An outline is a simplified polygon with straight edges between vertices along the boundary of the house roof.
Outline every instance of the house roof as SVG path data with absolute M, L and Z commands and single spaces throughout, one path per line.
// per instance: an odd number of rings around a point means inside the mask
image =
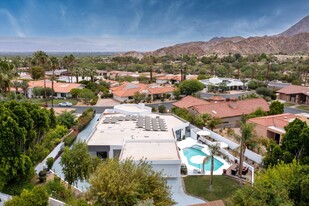
M 198 105 L 209 104 L 209 102 L 203 100 L 192 96 L 187 96 L 178 101 L 174 103 L 173 102 L 173 106 L 179 107 L 180 108 L 184 108 L 186 109 L 193 106 Z
M 300 93 L 304 94 L 309 95 L 309 88 L 304 86 L 294 85 L 290 85 L 288 86 L 287 86 L 275 92 L 278 92 L 276 93 L 289 94 L 300 94 Z
M 190 205 L 193 206 L 225 206 L 224 202 L 221 200 L 216 200 L 214 201 L 203 203 Z
M 174 87 L 151 87 L 150 85 L 144 84 L 135 84 L 128 82 L 126 82 L 121 85 L 121 86 L 110 88 L 110 89 L 114 95 L 122 97 L 127 97 L 132 96 L 137 92 L 149 94 L 160 94 L 169 93 L 174 91 Z
M 267 102 L 263 99 L 262 98 L 259 98 L 255 99 L 250 99 L 237 101 L 219 102 L 211 102 L 208 104 L 201 105 L 197 105 L 190 107 L 190 108 L 194 109 L 197 113 L 202 114 L 207 113 L 212 115 L 213 116 L 221 118 L 240 116 L 243 114 L 249 114 L 253 112 L 257 109 L 260 108 L 264 110 L 265 111 L 269 111 L 269 106 Z
M 54 82 L 54 91 L 58 93 L 68 93 L 74 88 L 81 88 L 83 87 L 82 84 L 74 83 L 66 83 Z M 40 87 L 44 87 L 44 80 L 40 80 L 36 81 L 29 81 L 29 88 Z M 46 80 L 46 87 L 51 88 L 52 88 L 52 82 L 50 80 Z
M 273 115 L 269 116 L 253 118 L 249 119 L 248 122 L 255 123 L 253 124 L 260 125 L 266 127 L 274 126 L 275 127 L 280 128 L 284 128 L 289 122 L 293 121 L 296 117 L 296 115 L 295 114 L 285 113 L 283 114 Z

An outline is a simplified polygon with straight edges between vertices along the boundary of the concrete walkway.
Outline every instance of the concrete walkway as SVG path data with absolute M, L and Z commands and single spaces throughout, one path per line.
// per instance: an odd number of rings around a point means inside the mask
M 12 198 L 12 196 L 5 194 L 0 192 L 0 198 L 1 202 L 0 200 L 0 206 L 3 206 L 5 201 L 6 201 Z

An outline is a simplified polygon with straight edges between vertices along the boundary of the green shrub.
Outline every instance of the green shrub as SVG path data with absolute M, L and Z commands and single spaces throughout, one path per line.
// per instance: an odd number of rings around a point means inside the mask
M 41 183 L 46 181 L 46 170 L 41 170 L 39 173 L 39 178 Z
M 182 164 L 181 167 L 181 174 L 183 175 L 187 175 L 187 170 L 188 172 L 187 167 L 185 164 Z
M 96 105 L 96 104 L 98 100 L 98 96 L 96 96 L 90 101 L 90 105 Z
M 26 189 L 30 190 L 34 187 L 34 183 L 33 183 L 29 181 L 18 181 L 14 182 L 10 182 L 10 184 L 8 184 L 3 188 L 2 192 L 13 196 L 14 195 L 20 195 L 23 190 Z
M 75 132 L 73 132 L 65 138 L 64 141 L 65 146 L 68 146 L 72 145 L 72 144 L 75 140 L 77 136 L 77 133 Z
M 51 195 L 51 197 L 52 197 L 61 201 L 67 202 L 68 199 L 73 198 L 74 198 L 73 191 L 69 189 L 67 189 L 65 185 L 61 183 L 61 181 L 55 178 L 54 181 L 50 181 L 46 183 L 46 187 L 47 193 Z
M 53 157 L 49 157 L 48 159 L 47 157 L 46 164 L 48 168 L 49 171 L 52 167 L 54 163 L 54 158 Z

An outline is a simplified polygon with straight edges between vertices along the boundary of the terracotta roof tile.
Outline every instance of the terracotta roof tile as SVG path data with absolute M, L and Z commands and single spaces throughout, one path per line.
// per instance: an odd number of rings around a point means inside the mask
M 54 91 L 58 93 L 68 93 L 74 88 L 83 88 L 82 84 L 74 83 L 68 83 L 54 82 Z M 29 88 L 40 87 L 44 87 L 44 80 L 40 80 L 36 81 L 29 81 Z M 50 80 L 46 80 L 46 87 L 51 88 L 52 88 L 52 82 Z
M 187 96 L 181 99 L 181 100 L 174 103 L 172 104 L 175 106 L 180 108 L 184 108 L 186 109 L 193 106 L 197 105 L 210 104 L 210 103 L 201 99 L 191 96 Z
M 223 97 L 219 96 L 213 96 L 209 98 L 209 100 L 214 101 L 223 101 L 227 100 Z
M 111 88 L 110 89 L 114 95 L 121 97 L 127 97 L 132 96 L 137 92 L 151 94 L 160 94 L 169 93 L 174 91 L 174 87 L 150 87 L 150 85 L 144 84 L 135 84 L 127 82 L 120 86 Z
M 259 98 L 255 99 L 250 99 L 238 101 L 218 102 L 210 102 L 210 104 L 206 105 L 197 105 L 190 107 L 193 108 L 197 113 L 202 114 L 207 113 L 212 115 L 213 116 L 221 118 L 239 116 L 243 114 L 249 114 L 255 111 L 256 109 L 261 108 L 265 111 L 269 111 L 269 106 L 267 102 L 263 99 L 262 98 Z
M 296 115 L 295 114 L 285 113 L 283 114 L 273 115 L 269 116 L 253 118 L 249 119 L 248 122 L 249 122 L 266 127 L 273 126 L 280 128 L 284 128 L 290 121 L 295 119 L 296 117 Z
M 283 88 L 275 92 L 278 92 L 276 93 L 291 94 L 297 94 L 302 93 L 308 95 L 309 95 L 309 88 L 304 86 L 294 85 L 290 85 L 288 86 Z

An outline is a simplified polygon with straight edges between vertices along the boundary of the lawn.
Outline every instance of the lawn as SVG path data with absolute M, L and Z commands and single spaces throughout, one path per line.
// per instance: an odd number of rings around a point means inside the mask
M 303 106 L 297 106 L 297 109 L 305 110 L 309 111 L 309 106 L 301 105 Z
M 213 181 L 213 191 L 211 192 L 208 191 L 209 186 L 209 182 L 210 176 L 190 176 L 184 177 L 185 187 L 187 192 L 195 196 L 201 197 L 209 201 L 217 200 L 222 199 L 225 203 L 227 205 L 232 205 L 228 203 L 231 202 L 231 198 L 234 193 L 240 186 L 239 181 L 237 181 L 226 176 L 216 175 L 215 174 Z
M 284 105 L 285 107 L 289 107 L 294 105 L 296 104 L 290 103 L 285 102 Z
M 78 104 L 77 103 L 77 100 L 75 99 L 65 99 L 67 100 L 61 99 L 54 99 L 54 105 L 57 105 L 62 102 L 70 102 L 74 105 Z M 31 102 L 35 104 L 45 104 L 45 99 L 27 99 Z M 48 104 L 52 104 L 50 103 L 52 102 L 50 98 L 48 101 Z

